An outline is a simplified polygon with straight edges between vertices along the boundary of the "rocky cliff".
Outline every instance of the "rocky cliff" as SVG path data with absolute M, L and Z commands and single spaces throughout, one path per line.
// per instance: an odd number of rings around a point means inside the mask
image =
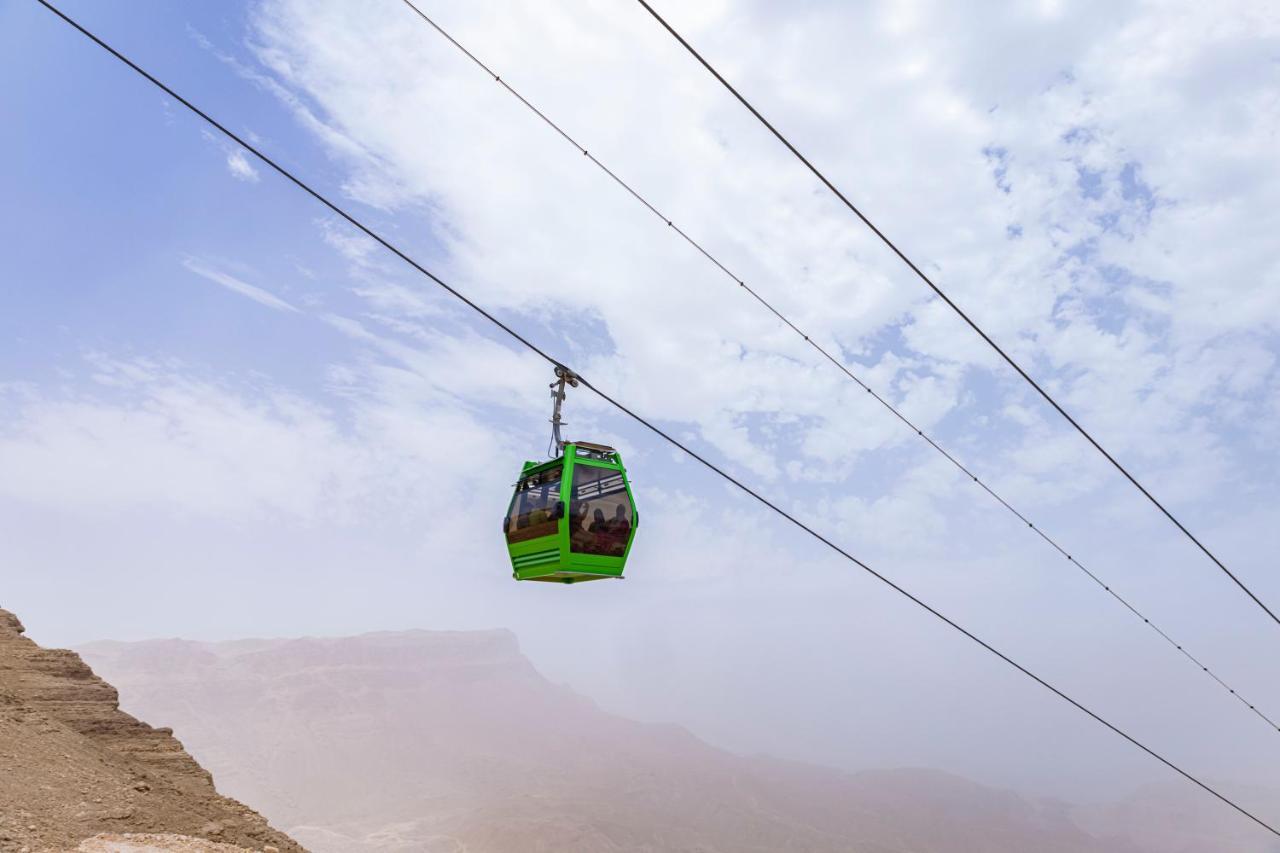
M 0 851 L 74 850 L 85 839 L 104 833 L 152 833 L 193 837 L 174 849 L 202 849 L 194 839 L 204 839 L 253 850 L 302 851 L 303 847 L 269 826 L 266 820 L 245 805 L 217 794 L 211 776 L 186 751 L 170 729 L 152 727 L 119 710 L 116 690 L 97 676 L 73 651 L 44 649 L 23 635 L 24 628 L 15 615 L 0 609 Z M 150 849 L 172 849 L 152 842 Z

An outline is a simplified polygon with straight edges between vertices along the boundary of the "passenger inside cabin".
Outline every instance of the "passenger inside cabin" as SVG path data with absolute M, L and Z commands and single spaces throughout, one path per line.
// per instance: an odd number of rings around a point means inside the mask
M 585 527 L 587 512 L 587 504 L 583 501 L 575 501 L 571 506 L 569 525 L 571 548 L 575 551 L 583 552 L 587 550 L 593 537 Z
M 625 543 L 631 529 L 631 525 L 626 506 L 620 504 L 615 507 L 615 516 L 611 524 L 611 532 Z
M 593 512 L 593 521 L 588 530 L 589 533 L 596 534 L 602 534 L 608 532 L 608 525 L 603 510 L 597 507 Z

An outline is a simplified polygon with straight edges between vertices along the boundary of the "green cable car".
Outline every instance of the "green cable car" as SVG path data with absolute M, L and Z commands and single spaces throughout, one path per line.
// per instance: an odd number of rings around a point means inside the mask
M 569 584 L 608 578 L 621 578 L 639 522 L 623 461 L 615 448 L 583 441 L 563 442 L 560 438 L 560 409 L 566 383 L 577 386 L 576 376 L 565 369 L 556 367 L 557 382 L 553 384 L 553 440 L 557 455 L 550 462 L 525 462 L 503 525 L 515 579 Z

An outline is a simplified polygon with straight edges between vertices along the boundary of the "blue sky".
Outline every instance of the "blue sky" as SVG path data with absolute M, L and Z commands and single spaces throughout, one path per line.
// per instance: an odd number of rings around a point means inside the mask
M 630 464 L 646 522 L 628 582 L 586 585 L 582 596 L 510 583 L 497 524 L 518 464 L 545 449 L 549 373 L 384 253 L 31 2 L 0 5 L 0 62 L 11 85 L 0 90 L 0 216 L 0 547 L 7 598 L 42 640 L 316 634 L 409 627 L 512 627 L 541 669 L 627 714 L 682 723 L 719 744 L 846 766 L 928 763 L 995 781 L 1072 794 L 1148 779 L 1150 769 L 942 633 L 934 624 L 580 392 L 569 399 L 570 433 L 618 444 Z M 1265 6 L 1243 3 L 1224 21 L 1187 6 L 1011 4 L 968 16 L 930 4 L 814 4 L 782 14 L 769 4 L 704 3 L 671 14 L 897 240 L 1265 597 L 1280 602 L 1276 570 L 1280 296 L 1275 148 L 1280 26 Z M 400 6 L 265 1 L 233 4 L 72 3 L 67 11 L 552 352 L 923 596 L 1171 751 L 1233 781 L 1275 785 L 1266 732 L 877 407 Z M 980 345 L 639 11 L 596 2 L 578 7 L 443 5 L 430 11 L 548 113 L 1058 539 L 1251 695 L 1279 710 L 1271 625 Z M 957 710 L 945 727 L 927 710 L 943 701 Z M 1046 747 L 1046 725 L 1070 732 Z
M 5 113 L 22 116 L 0 143 L 11 166 L 4 178 L 14 203 L 6 206 L 5 229 L 14 239 L 5 259 L 7 280 L 41 285 L 11 289 L 4 317 L 6 362 L 45 379 L 60 360 L 88 349 L 138 351 L 142 340 L 176 358 L 203 360 L 218 352 L 217 368 L 246 371 L 268 364 L 294 382 L 315 382 L 311 365 L 336 352 L 333 332 L 309 322 L 282 323 L 268 313 L 247 311 L 220 289 L 196 286 L 195 275 L 175 275 L 174 260 L 184 254 L 262 261 L 283 297 L 311 286 L 302 269 L 321 274 L 332 261 L 314 239 L 315 207 L 282 181 L 228 181 L 227 161 L 235 146 L 210 135 L 179 106 L 148 87 L 139 87 L 102 51 L 68 50 L 67 32 L 46 25 L 43 8 L 9 3 L 5 63 L 10 78 L 28 82 L 3 92 Z M 243 132 L 248 130 L 290 152 L 290 159 L 322 186 L 333 176 L 326 159 L 269 96 L 231 72 L 211 52 L 198 48 L 194 33 L 216 37 L 244 31 L 245 9 L 188 9 L 157 3 L 129 7 L 129 32 L 117 32 L 120 47 L 167 68 L 181 64 L 187 76 L 171 81 Z M 79 11 L 89 26 L 109 25 L 119 14 L 89 4 Z M 341 289 L 330 288 L 329 298 L 341 299 Z M 95 79 L 110 84 L 86 89 Z

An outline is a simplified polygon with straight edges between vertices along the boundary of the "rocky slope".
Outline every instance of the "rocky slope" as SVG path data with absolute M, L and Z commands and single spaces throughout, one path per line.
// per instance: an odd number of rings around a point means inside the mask
M 739 757 L 711 747 L 677 727 L 640 724 L 604 712 L 587 700 L 542 678 L 522 655 L 509 632 L 412 632 L 333 639 L 275 640 L 209 644 L 178 641 L 93 644 L 82 653 L 121 686 L 129 708 L 145 716 L 175 721 L 196 756 L 215 771 L 226 789 L 257 804 L 272 820 L 318 852 L 427 851 L 431 853 L 651 853 L 791 853 L 826 851 L 849 853 L 1132 853 L 1140 848 L 1083 831 L 1066 806 L 1039 803 L 939 772 L 911 770 L 849 774 L 766 759 Z
M 71 850 L 90 837 L 106 833 L 161 833 L 192 838 L 163 848 L 154 840 L 123 847 L 126 842 L 106 835 L 83 849 L 217 849 L 194 839 L 205 839 L 254 850 L 303 851 L 302 847 L 267 824 L 266 820 L 249 808 L 216 792 L 211 777 L 183 748 L 170 729 L 152 727 L 119 710 L 116 689 L 96 676 L 74 651 L 44 649 L 23 635 L 23 626 L 13 614 L 0 609 L 0 851 Z

